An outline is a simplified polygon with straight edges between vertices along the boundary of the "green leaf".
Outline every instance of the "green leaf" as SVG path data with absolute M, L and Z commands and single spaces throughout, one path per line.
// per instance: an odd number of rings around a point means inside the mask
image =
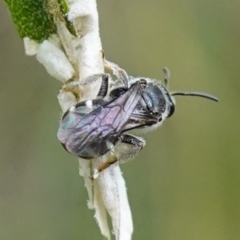
M 67 16 L 68 10 L 69 12 L 69 7 L 67 2 L 65 1 L 67 0 L 57 0 L 60 8 L 60 10 L 63 16 L 65 23 L 65 24 L 68 29 L 70 33 L 76 37 L 77 35 L 77 34 L 73 25 L 73 23 L 68 20 Z
M 43 40 L 48 38 L 50 34 L 56 33 L 56 27 L 54 23 L 51 15 L 48 11 L 48 5 L 46 0 L 4 0 L 7 4 L 11 14 L 13 21 L 17 28 L 19 34 L 22 38 L 27 37 L 38 42 L 42 42 Z

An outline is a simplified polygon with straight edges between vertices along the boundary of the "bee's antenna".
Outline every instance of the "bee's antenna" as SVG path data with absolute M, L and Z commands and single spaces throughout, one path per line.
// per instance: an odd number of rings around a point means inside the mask
M 179 96 L 194 96 L 206 98 L 214 101 L 217 102 L 219 101 L 219 99 L 212 95 L 204 93 L 198 92 L 173 92 L 172 91 L 171 96 L 181 95 Z
M 165 87 L 168 87 L 168 85 L 170 77 L 170 70 L 166 67 L 163 68 L 164 76 L 164 83 Z

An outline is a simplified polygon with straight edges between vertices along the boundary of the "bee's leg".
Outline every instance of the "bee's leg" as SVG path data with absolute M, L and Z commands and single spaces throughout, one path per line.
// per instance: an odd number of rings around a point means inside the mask
M 129 88 L 129 78 L 125 70 L 121 69 L 120 68 L 117 72 L 117 76 L 120 81 L 122 81 L 127 89 Z
M 63 109 L 63 112 L 66 112 L 69 108 L 77 103 L 77 102 L 93 98 L 91 94 L 91 84 L 95 85 L 93 84 L 98 81 L 96 80 L 101 80 L 101 85 L 99 90 L 97 94 L 97 97 L 101 97 L 103 98 L 107 95 L 108 91 L 109 83 L 109 74 L 104 74 L 100 73 L 102 74 L 95 74 L 90 76 L 86 78 L 79 84 L 79 81 L 71 81 L 64 84 L 60 90 L 58 97 L 59 102 Z M 87 94 L 89 91 L 90 95 Z
M 128 134 L 123 134 L 122 137 L 121 142 L 116 145 L 115 149 L 115 153 L 121 163 L 123 163 L 133 158 L 142 150 L 146 143 L 144 139 L 143 138 Z
M 109 75 L 107 74 L 102 74 L 102 82 L 101 86 L 97 95 L 97 97 L 101 97 L 103 98 L 107 95 L 109 86 Z
M 104 67 L 107 69 L 112 71 L 113 73 L 117 78 L 119 80 L 124 84 L 127 89 L 129 88 L 129 77 L 125 70 L 121 68 L 116 64 L 109 61 L 104 58 Z
M 82 80 L 80 84 L 80 85 L 84 86 L 93 84 L 94 83 L 99 80 L 103 80 L 102 81 L 106 78 L 108 78 L 109 74 L 104 73 L 100 73 L 98 74 L 94 74 L 87 77 L 83 79 Z
M 81 91 L 79 87 L 79 82 L 77 81 L 73 81 L 71 82 L 66 83 L 62 86 L 61 91 L 66 92 L 72 93 L 75 97 L 78 102 L 80 94 Z
M 99 176 L 100 172 L 101 172 L 112 165 L 113 164 L 117 162 L 118 160 L 116 156 L 114 155 L 110 155 L 108 159 L 105 162 L 101 163 L 101 165 L 96 169 L 94 171 L 92 178 L 95 179 Z
M 120 162 L 118 163 L 123 163 L 135 157 L 139 151 L 143 150 L 142 149 L 145 145 L 145 141 L 143 138 L 137 137 L 133 135 L 127 134 L 123 134 L 121 137 L 120 142 L 111 150 L 111 154 L 106 161 L 105 161 L 96 169 L 94 171 L 92 178 L 95 179 L 99 176 L 100 172 L 101 172 L 110 166 L 118 161 Z
M 82 96 L 82 100 L 88 99 L 93 97 L 92 95 L 92 91 L 99 88 L 99 81 L 101 81 L 100 89 L 96 93 L 96 97 L 101 97 L 103 98 L 107 95 L 109 86 L 109 79 L 110 75 L 109 74 L 101 73 L 99 74 L 95 74 L 83 79 L 79 85 L 80 88 L 83 89 L 84 96 Z M 88 94 L 89 92 L 90 94 L 90 95 Z
M 108 161 L 103 162 L 98 168 L 98 172 L 100 172 L 107 168 L 116 162 L 118 161 L 116 160 L 118 160 L 116 156 L 113 155 L 111 156 L 106 160 Z

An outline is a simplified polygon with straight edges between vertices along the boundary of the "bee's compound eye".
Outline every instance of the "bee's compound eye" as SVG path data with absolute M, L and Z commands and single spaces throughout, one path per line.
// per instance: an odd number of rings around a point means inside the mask
M 169 111 L 168 118 L 172 116 L 175 110 L 175 106 L 173 102 L 169 103 Z

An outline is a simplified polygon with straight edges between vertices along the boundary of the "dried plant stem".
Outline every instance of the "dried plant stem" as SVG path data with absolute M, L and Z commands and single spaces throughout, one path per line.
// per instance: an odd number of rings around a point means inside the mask
M 65 84 L 67 82 L 74 80 L 77 85 L 74 85 L 79 95 L 77 98 L 72 92 L 62 88 L 58 96 L 59 103 L 63 112 L 67 111 L 70 107 L 80 101 L 96 98 L 101 82 L 101 78 L 87 86 L 82 87 L 81 82 L 88 77 L 94 74 L 104 73 L 104 63 L 102 55 L 102 47 L 99 32 L 99 28 L 98 13 L 96 4 L 96 0 L 56 0 L 34 1 L 5 0 L 8 6 L 19 33 L 23 39 L 26 54 L 31 55 L 36 55 L 37 59 L 45 68 L 50 75 Z M 106 239 L 110 240 L 111 236 L 107 219 L 107 211 L 112 219 L 113 232 L 116 240 L 130 240 L 133 232 L 133 228 L 131 212 L 128 201 L 125 183 L 118 163 L 114 164 L 100 173 L 96 179 L 91 179 L 96 168 L 108 158 L 108 153 L 100 158 L 89 161 L 90 160 L 79 159 L 80 175 L 83 176 L 89 197 L 88 207 L 95 209 L 95 216 L 102 234 Z
M 94 162 L 91 164 L 85 160 L 79 158 L 80 174 L 84 177 L 85 185 L 88 190 L 89 196 L 89 206 L 95 208 L 95 217 L 98 223 L 102 233 L 107 239 L 110 239 L 110 233 L 107 221 L 106 209 L 112 220 L 113 230 L 116 240 L 130 240 L 132 235 L 133 227 L 130 207 L 129 206 L 124 179 L 123 179 L 119 165 L 112 166 L 104 170 L 97 179 L 93 180 L 89 178 L 93 171 L 93 167 L 106 160 L 106 156 L 92 161 Z M 86 1 L 86 8 L 81 7 L 82 13 L 75 20 L 75 24 L 81 22 L 81 28 L 79 29 L 81 34 L 81 40 L 80 44 L 81 48 L 79 59 L 80 81 L 90 75 L 104 72 L 101 49 L 101 40 L 99 35 L 98 14 L 95 1 Z M 97 95 L 96 86 L 91 86 L 92 91 L 91 93 L 93 98 Z M 69 19 L 72 20 L 71 10 L 70 6 Z M 88 13 L 87 10 L 91 10 Z M 76 9 L 74 10 L 76 14 Z

